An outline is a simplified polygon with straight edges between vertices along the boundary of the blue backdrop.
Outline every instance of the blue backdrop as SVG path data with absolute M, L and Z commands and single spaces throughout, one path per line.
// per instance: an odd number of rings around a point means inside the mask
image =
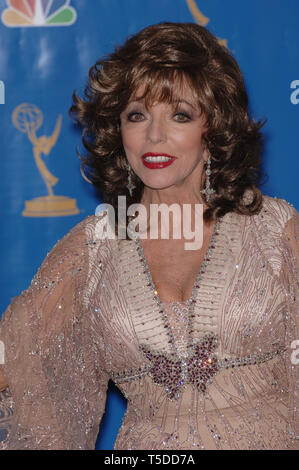
M 75 151 L 76 144 L 82 149 L 80 135 L 67 116 L 73 89 L 82 92 L 89 67 L 101 56 L 111 51 L 114 45 L 122 43 L 127 36 L 150 24 L 166 21 L 185 22 L 197 22 L 207 27 L 233 52 L 244 74 L 250 99 L 250 107 L 254 118 L 268 118 L 265 128 L 266 146 L 263 158 L 264 168 L 268 178 L 262 189 L 265 194 L 284 198 L 299 208 L 297 143 L 299 128 L 299 44 L 298 40 L 299 10 L 298 0 L 138 0 L 0 0 L 0 49 L 1 181 L 1 258 L 2 262 L 0 308 L 2 313 L 13 297 L 27 287 L 46 254 L 67 231 L 85 217 L 94 213 L 99 202 L 92 187 L 82 179 Z M 125 403 L 111 385 L 103 425 L 97 443 L 97 449 L 112 449 L 125 408 Z

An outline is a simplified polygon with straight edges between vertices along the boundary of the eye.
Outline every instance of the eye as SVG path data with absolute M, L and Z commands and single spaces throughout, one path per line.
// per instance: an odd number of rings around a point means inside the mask
M 191 119 L 191 118 L 187 113 L 183 112 L 177 112 L 174 116 L 174 117 L 177 122 L 181 122 L 181 123 L 190 121 Z
M 142 113 L 134 111 L 131 111 L 127 116 L 127 120 L 131 122 L 138 122 L 143 121 L 144 117 L 144 115 Z

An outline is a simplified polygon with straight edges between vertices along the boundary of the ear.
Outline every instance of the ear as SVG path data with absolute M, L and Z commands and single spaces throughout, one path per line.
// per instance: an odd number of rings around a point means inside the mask
M 203 159 L 205 163 L 206 163 L 210 154 L 210 153 L 207 146 L 205 145 L 204 149 L 203 150 Z
M 203 150 L 202 154 L 204 162 L 207 162 L 208 158 L 210 154 L 208 146 L 208 142 L 206 138 L 206 129 L 204 129 L 204 131 L 202 135 L 202 146 Z

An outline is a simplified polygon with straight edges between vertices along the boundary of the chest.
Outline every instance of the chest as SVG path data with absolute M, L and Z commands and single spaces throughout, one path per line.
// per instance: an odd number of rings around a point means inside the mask
M 231 234 L 233 226 L 228 223 L 217 235 L 215 244 L 209 246 L 209 253 L 205 263 L 201 263 L 208 250 L 201 253 L 176 251 L 176 257 L 166 250 L 162 244 L 157 244 L 150 257 L 150 272 L 142 254 L 134 242 L 124 240 L 115 251 L 114 256 L 109 257 L 109 263 L 103 274 L 100 286 L 95 290 L 96 298 L 92 301 L 101 313 L 98 319 L 99 333 L 103 339 L 105 352 L 108 362 L 114 363 L 116 355 L 126 365 L 129 351 L 130 363 L 135 364 L 144 359 L 138 350 L 140 343 L 154 350 L 171 353 L 169 330 L 160 300 L 165 303 L 178 301 L 180 292 L 182 302 L 187 299 L 191 290 L 195 275 L 199 274 L 194 291 L 192 313 L 187 320 L 186 332 L 183 336 L 196 343 L 208 333 L 217 335 L 219 339 L 218 354 L 253 354 L 261 348 L 266 351 L 271 350 L 276 343 L 280 341 L 284 334 L 283 313 L 285 309 L 285 303 L 281 287 L 265 260 L 261 251 L 253 243 L 240 244 L 235 233 Z M 174 317 L 171 326 L 172 331 L 178 319 Z M 144 254 L 149 255 L 144 244 Z M 160 289 L 157 296 L 156 289 L 159 285 Z M 202 271 L 201 265 L 206 266 Z
M 180 240 L 145 240 L 142 246 L 143 255 L 145 259 L 147 269 L 151 276 L 154 285 L 159 295 L 160 299 L 164 302 L 171 302 L 178 301 L 183 302 L 189 299 L 194 285 L 199 273 L 201 267 L 207 255 L 208 250 L 211 243 L 211 239 L 210 235 L 204 239 L 201 249 L 197 250 L 185 250 L 184 243 Z

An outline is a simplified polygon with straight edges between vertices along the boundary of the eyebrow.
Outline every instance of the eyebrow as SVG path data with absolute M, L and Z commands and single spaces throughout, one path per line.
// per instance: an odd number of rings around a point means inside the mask
M 175 99 L 177 100 L 173 100 L 172 103 L 184 103 L 188 105 L 194 109 L 195 111 L 196 109 L 191 103 L 186 100 L 182 99 Z M 141 97 L 139 98 L 135 97 L 132 101 L 127 104 L 130 104 L 136 102 L 140 102 L 145 98 Z
M 188 105 L 194 109 L 196 110 L 196 109 L 191 103 L 186 100 L 182 99 L 176 99 L 178 100 L 174 100 L 173 103 L 184 103 Z

